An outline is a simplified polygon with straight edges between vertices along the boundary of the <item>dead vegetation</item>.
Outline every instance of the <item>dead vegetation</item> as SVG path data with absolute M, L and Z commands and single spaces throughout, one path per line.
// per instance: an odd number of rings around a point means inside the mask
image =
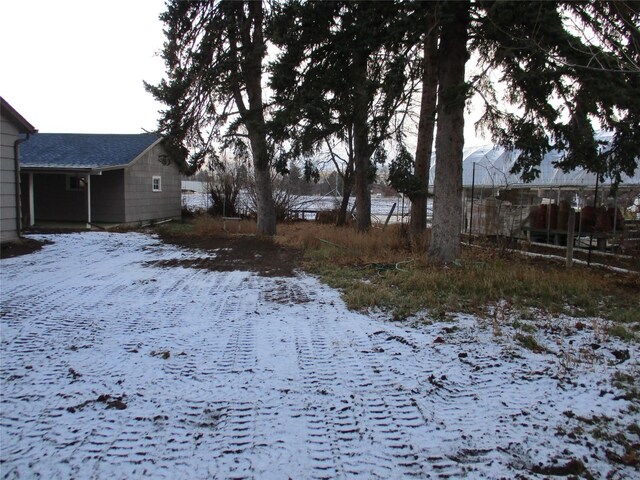
M 629 342 L 640 339 L 640 324 L 637 314 L 640 309 L 640 275 L 577 265 L 568 270 L 562 262 L 547 258 L 525 256 L 515 251 L 491 244 L 463 248 L 461 260 L 444 268 L 430 265 L 426 253 L 430 235 L 412 241 L 402 225 L 391 225 L 385 228 L 373 228 L 367 233 L 357 233 L 355 229 L 311 222 L 281 223 L 273 242 L 282 248 L 290 250 L 292 260 L 299 251 L 304 251 L 304 269 L 319 276 L 330 285 L 342 290 L 344 298 L 350 308 L 361 310 L 380 309 L 389 312 L 397 319 L 425 313 L 429 318 L 445 318 L 448 312 L 471 313 L 488 318 L 499 304 L 505 318 L 519 318 L 534 310 L 539 314 L 565 314 L 580 317 L 600 317 L 613 322 L 610 333 Z M 178 237 L 207 239 L 211 237 L 242 241 L 243 250 L 252 246 L 243 244 L 249 239 L 268 241 L 254 237 L 256 224 L 250 220 L 232 221 L 203 216 L 181 224 L 169 224 L 161 229 L 179 243 Z M 278 260 L 285 261 L 286 254 Z

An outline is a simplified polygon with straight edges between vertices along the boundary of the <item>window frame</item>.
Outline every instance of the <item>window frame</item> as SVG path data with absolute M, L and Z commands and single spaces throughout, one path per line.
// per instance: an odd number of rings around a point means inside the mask
M 153 177 L 152 175 L 152 192 L 162 192 L 162 181 L 161 179 L 162 177 L 158 175 L 154 175 Z M 157 182 L 157 187 L 156 184 L 156 180 Z
M 81 192 L 86 190 L 87 181 L 85 177 L 81 175 L 75 174 L 66 174 L 65 182 L 66 190 L 70 192 Z M 72 178 L 74 184 L 72 185 Z M 76 181 L 78 185 L 75 185 Z

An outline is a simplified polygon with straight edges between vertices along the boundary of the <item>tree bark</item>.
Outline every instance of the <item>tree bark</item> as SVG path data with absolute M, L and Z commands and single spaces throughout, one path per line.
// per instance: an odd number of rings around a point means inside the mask
M 255 182 L 257 218 L 257 234 L 271 236 L 276 234 L 276 213 L 272 190 L 270 164 L 266 140 L 264 136 L 250 134 L 250 144 L 251 142 Z
M 368 135 L 368 97 L 366 89 L 367 71 L 367 59 L 364 53 L 355 51 L 352 68 L 354 91 L 354 137 L 356 216 L 356 229 L 361 232 L 367 231 L 371 226 L 371 199 L 369 187 L 370 177 L 370 160 L 371 154 Z
M 436 164 L 434 184 L 434 203 L 432 236 L 429 253 L 429 261 L 438 265 L 452 262 L 459 257 L 461 236 L 462 192 L 462 165 L 464 141 L 464 111 L 467 88 L 464 79 L 465 67 L 468 57 L 467 46 L 470 2 L 446 2 L 443 7 L 443 24 L 439 50 L 439 61 L 438 124 L 436 136 Z
M 349 126 L 347 133 L 347 160 L 344 168 L 344 172 L 341 171 L 338 160 L 329 141 L 326 141 L 332 160 L 336 168 L 336 174 L 342 181 L 342 199 L 339 208 L 336 221 L 336 226 L 344 226 L 347 222 L 347 213 L 350 199 L 353 188 L 354 178 L 354 158 L 353 135 L 353 127 Z
M 350 198 L 353 187 L 353 160 L 350 155 L 349 163 L 347 164 L 343 178 L 343 187 L 342 198 L 340 207 L 337 218 L 336 225 L 339 226 L 344 226 L 347 221 L 347 214 L 349 203 Z
M 265 49 L 263 34 L 263 8 L 262 1 L 248 2 L 249 10 L 249 20 L 245 31 L 241 32 L 242 43 L 246 53 L 241 63 L 244 76 L 249 109 L 241 113 L 246 126 L 251 146 L 256 185 L 257 229 L 258 235 L 276 235 L 276 215 L 273 197 L 270 170 L 271 164 L 266 137 L 266 129 L 262 97 L 262 60 Z M 251 38 L 251 26 L 253 26 L 253 38 Z
M 437 47 L 438 35 L 435 26 L 436 21 L 434 16 L 425 36 L 424 43 L 424 64 L 423 69 L 421 103 L 415 161 L 415 175 L 421 182 L 423 190 L 410 196 L 411 203 L 410 222 L 410 234 L 413 238 L 424 232 L 427 222 L 427 203 L 429 179 L 436 113 L 437 91 L 438 78 L 437 73 Z

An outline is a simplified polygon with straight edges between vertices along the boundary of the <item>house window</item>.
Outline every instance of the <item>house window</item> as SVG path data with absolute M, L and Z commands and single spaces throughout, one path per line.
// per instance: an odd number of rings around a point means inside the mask
M 152 179 L 152 188 L 153 192 L 161 192 L 161 177 L 159 176 L 153 176 Z
M 81 191 L 85 189 L 86 184 L 86 180 L 83 176 L 73 175 L 66 175 L 66 187 L 67 191 Z

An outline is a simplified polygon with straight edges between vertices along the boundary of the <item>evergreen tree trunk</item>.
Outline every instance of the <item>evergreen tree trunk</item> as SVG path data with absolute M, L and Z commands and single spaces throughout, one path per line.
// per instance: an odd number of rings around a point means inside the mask
M 336 226 L 344 226 L 347 221 L 347 215 L 349 204 L 349 202 L 353 187 L 353 161 L 350 159 L 349 163 L 346 168 L 343 179 L 343 187 L 342 198 L 337 218 Z
M 276 234 L 276 213 L 272 190 L 270 165 L 267 144 L 264 136 L 250 134 L 250 138 L 253 154 L 253 163 L 255 180 L 257 219 L 257 234 L 271 236 Z
M 241 26 L 243 42 L 242 46 L 245 50 L 245 56 L 241 64 L 242 71 L 245 77 L 246 92 L 248 100 L 248 108 L 244 108 L 239 91 L 239 87 L 236 87 L 236 99 L 241 115 L 246 127 L 251 145 L 256 187 L 257 229 L 258 235 L 276 235 L 276 214 L 272 191 L 270 168 L 271 164 L 266 137 L 266 128 L 263 111 L 262 90 L 262 59 L 265 48 L 262 29 L 263 23 L 263 8 L 262 1 L 248 2 L 250 22 Z M 238 1 L 234 7 L 242 9 L 243 5 Z M 251 30 L 253 24 L 253 39 L 249 41 Z
M 353 59 L 352 70 L 354 90 L 354 139 L 356 214 L 356 229 L 361 232 L 367 231 L 371 226 L 371 200 L 369 187 L 370 175 L 370 159 L 371 155 L 368 136 L 368 97 L 366 89 L 367 71 L 367 60 L 365 55 L 360 52 L 356 52 Z
M 466 93 L 465 76 L 465 65 L 468 58 L 467 47 L 470 2 L 447 2 L 443 7 L 443 24 L 439 52 L 439 61 L 438 126 L 436 136 L 436 167 L 434 183 L 434 203 L 432 236 L 429 253 L 430 262 L 437 264 L 450 263 L 458 258 L 460 250 L 462 202 L 462 165 L 464 141 L 464 112 Z
M 410 196 L 411 205 L 410 220 L 410 235 L 414 237 L 423 233 L 426 228 L 428 189 L 435 121 L 438 76 L 437 75 L 437 46 L 438 36 L 434 27 L 435 21 L 430 25 L 424 41 L 424 64 L 423 69 L 421 103 L 415 161 L 415 174 L 423 186 L 423 190 Z

